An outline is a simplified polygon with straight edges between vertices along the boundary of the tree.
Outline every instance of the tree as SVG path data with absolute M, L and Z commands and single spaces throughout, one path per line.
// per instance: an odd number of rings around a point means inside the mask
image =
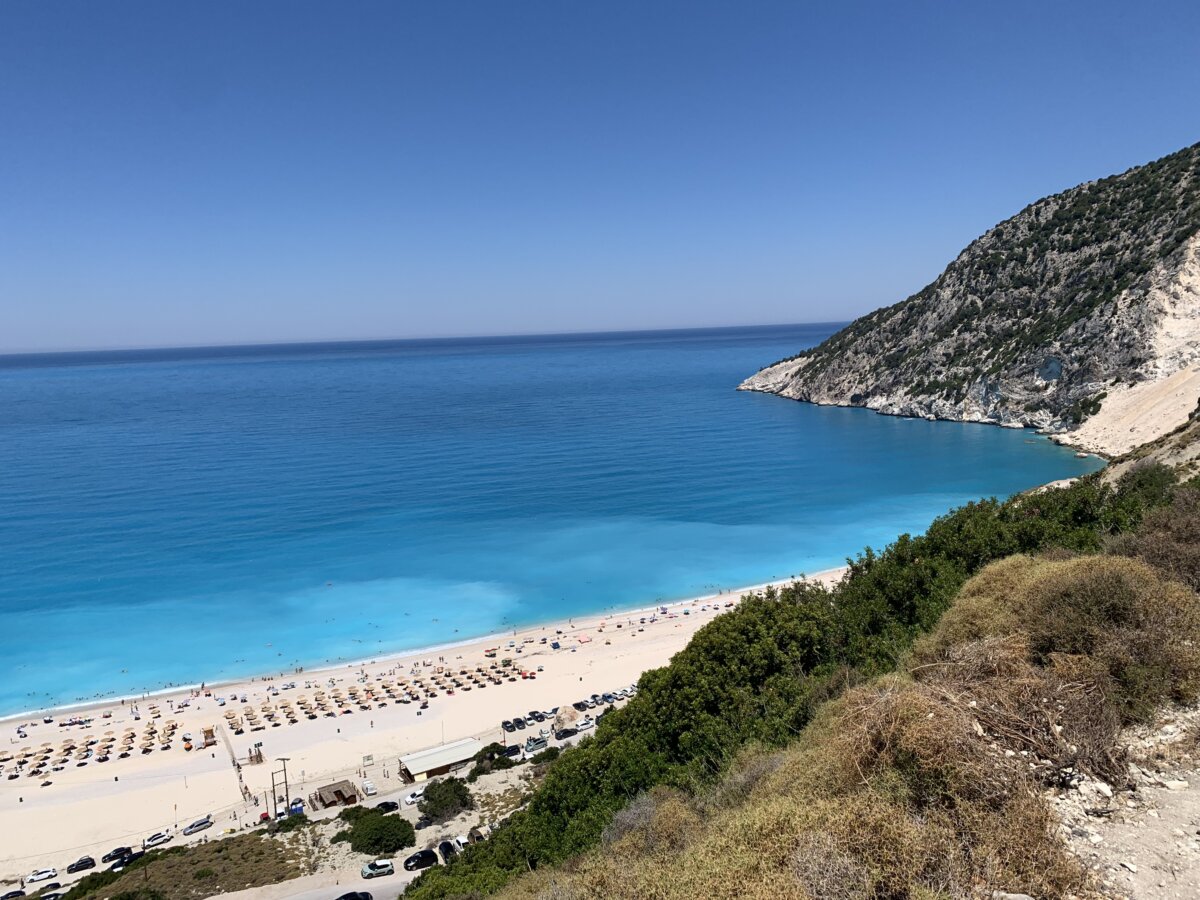
M 422 813 L 438 820 L 450 818 L 462 811 L 474 808 L 474 802 L 466 782 L 454 777 L 431 783 L 426 789 L 424 795 L 419 803 L 419 808 Z
M 362 816 L 353 826 L 350 831 L 350 848 L 356 852 L 378 856 L 388 856 L 405 847 L 415 846 L 416 842 L 415 832 L 412 824 L 400 816 Z

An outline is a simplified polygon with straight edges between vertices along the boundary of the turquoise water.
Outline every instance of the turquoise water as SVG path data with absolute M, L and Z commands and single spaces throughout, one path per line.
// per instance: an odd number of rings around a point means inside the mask
M 1026 431 L 881 417 L 862 410 L 823 408 L 733 390 L 743 376 L 826 337 L 835 325 L 628 334 L 36 356 L 0 358 L 0 631 L 3 635 L 0 713 L 422 647 L 572 615 L 646 604 L 831 567 L 866 544 L 880 546 L 968 498 L 1005 494 L 1097 467 Z

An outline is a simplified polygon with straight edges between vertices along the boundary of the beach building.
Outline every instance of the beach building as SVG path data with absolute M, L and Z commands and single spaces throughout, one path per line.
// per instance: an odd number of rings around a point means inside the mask
M 319 788 L 309 797 L 311 808 L 322 809 L 342 805 L 350 805 L 358 802 L 358 792 L 354 785 L 348 780 L 343 780 Z
M 409 782 L 420 781 L 439 775 L 446 774 L 467 765 L 482 748 L 481 742 L 475 738 L 467 738 L 400 757 L 400 776 Z

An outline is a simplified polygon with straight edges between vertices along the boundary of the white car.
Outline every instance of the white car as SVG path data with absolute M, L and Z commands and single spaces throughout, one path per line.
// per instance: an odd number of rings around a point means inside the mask
M 593 720 L 589 717 L 585 717 L 574 725 L 577 731 L 581 732 L 589 729 L 594 726 Z
M 391 860 L 379 859 L 367 863 L 361 869 L 361 877 L 367 879 L 394 874 L 394 865 Z
M 423 796 L 425 791 L 425 787 L 420 787 L 405 797 L 403 802 L 407 806 L 416 805 Z
M 26 879 L 26 883 L 32 883 L 40 881 L 48 880 L 57 876 L 57 870 L 52 868 L 33 871 Z
M 374 796 L 378 794 L 377 788 L 371 780 L 364 780 L 362 783 L 363 792 L 365 796 Z
M 151 835 L 143 841 L 143 848 L 147 849 L 167 843 L 171 839 L 170 835 L 164 832 L 160 832 Z

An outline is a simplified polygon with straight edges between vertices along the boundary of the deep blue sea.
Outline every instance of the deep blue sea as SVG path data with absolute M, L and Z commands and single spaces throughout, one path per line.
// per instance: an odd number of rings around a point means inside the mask
M 762 366 L 821 341 L 836 325 L 638 333 L 0 357 L 0 635 L 0 714 L 81 700 L 423 647 L 572 615 L 649 604 L 835 566 L 867 544 L 879 546 L 969 499 L 1012 492 L 1098 467 L 1027 431 L 893 418 L 734 391 L 738 382 Z

